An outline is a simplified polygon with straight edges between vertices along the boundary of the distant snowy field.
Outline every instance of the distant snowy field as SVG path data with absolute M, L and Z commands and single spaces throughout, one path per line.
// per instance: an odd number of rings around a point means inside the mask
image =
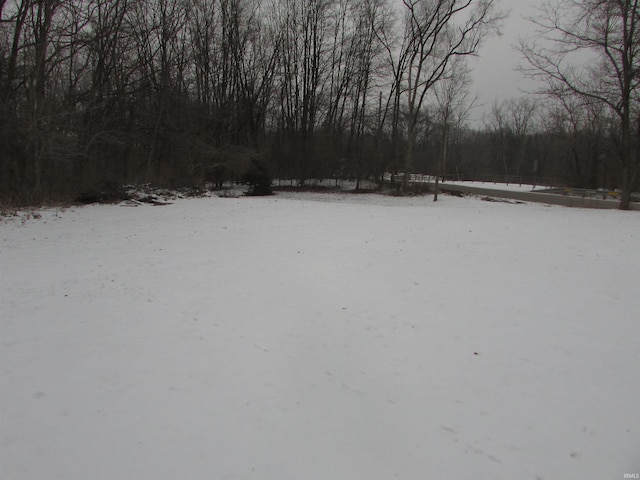
M 528 204 L 491 203 L 469 198 L 444 197 L 435 205 L 430 197 L 397 198 L 347 194 L 282 194 L 266 198 L 210 198 L 179 200 L 169 206 L 102 206 L 42 211 L 40 219 L 0 219 L 0 479 L 5 480 L 152 480 L 271 479 L 275 480 L 622 479 L 625 473 L 640 473 L 640 215 L 636 212 L 584 210 Z

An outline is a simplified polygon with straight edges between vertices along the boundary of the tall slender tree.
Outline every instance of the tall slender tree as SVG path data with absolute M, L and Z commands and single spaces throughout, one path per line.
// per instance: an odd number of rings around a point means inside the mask
M 620 209 L 629 209 L 632 189 L 637 185 L 640 167 L 640 153 L 638 147 L 638 138 L 640 131 L 640 10 L 639 0 L 574 0 L 570 2 L 546 0 L 535 15 L 529 19 L 538 27 L 537 38 L 522 41 L 520 48 L 526 62 L 522 70 L 532 77 L 541 79 L 545 85 L 539 91 L 556 97 L 574 95 L 604 104 L 617 118 L 618 129 L 614 136 L 621 171 L 619 183 L 621 190 Z M 544 38 L 545 42 L 539 42 L 538 38 Z
M 451 133 L 459 133 L 463 127 L 469 113 L 477 100 L 477 95 L 472 97 L 470 89 L 472 82 L 469 68 L 464 57 L 456 57 L 450 64 L 449 73 L 434 87 L 434 107 L 435 119 L 440 129 L 440 152 L 436 174 L 434 201 L 438 201 L 438 187 L 440 178 L 446 175 Z
M 413 164 L 413 147 L 416 139 L 418 122 L 425 99 L 435 84 L 445 76 L 449 65 L 455 57 L 475 55 L 478 51 L 484 38 L 498 27 L 498 23 L 502 17 L 496 10 L 494 0 L 403 0 L 405 11 L 405 39 L 399 56 L 400 60 L 398 64 L 402 66 L 404 71 L 402 87 L 405 97 L 407 132 L 407 146 L 405 155 L 403 187 L 406 189 L 410 172 Z

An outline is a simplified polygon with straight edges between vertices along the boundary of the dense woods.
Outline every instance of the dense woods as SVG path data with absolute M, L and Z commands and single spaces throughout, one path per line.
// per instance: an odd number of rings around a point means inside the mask
M 540 96 L 497 101 L 481 126 L 469 127 L 468 114 L 474 100 L 466 58 L 478 52 L 486 35 L 493 35 L 503 18 L 491 0 L 25 0 L 0 2 L 0 200 L 14 204 L 73 199 L 81 193 L 127 183 L 151 183 L 163 186 L 192 186 L 238 179 L 256 167 L 276 178 L 305 182 L 317 178 L 382 180 L 385 172 L 412 172 L 466 179 L 561 182 L 567 186 L 632 190 L 638 184 L 638 109 L 636 52 L 638 48 L 637 34 L 629 36 L 625 59 L 632 61 L 624 104 L 575 88 L 549 88 Z M 623 12 L 634 25 L 639 15 L 634 1 L 603 2 L 631 6 Z M 543 67 L 533 45 L 526 53 L 539 74 Z M 614 31 L 625 18 L 612 11 L 607 29 Z M 614 79 L 599 86 L 611 89 Z M 609 49 L 603 55 L 617 55 Z

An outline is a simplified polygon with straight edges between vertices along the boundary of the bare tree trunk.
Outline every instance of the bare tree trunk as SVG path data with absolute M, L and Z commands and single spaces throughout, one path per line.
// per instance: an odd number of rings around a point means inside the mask
M 34 49 L 35 61 L 32 74 L 30 93 L 30 108 L 29 137 L 26 161 L 30 163 L 26 169 L 28 173 L 26 178 L 28 187 L 36 198 L 41 197 L 42 178 L 42 158 L 46 136 L 44 118 L 46 111 L 45 99 L 47 76 L 47 50 L 49 46 L 49 35 L 57 2 L 44 0 L 36 0 L 36 22 L 34 26 Z
M 447 145 L 448 145 L 448 127 L 446 124 L 442 126 L 443 130 L 441 141 L 442 143 L 441 148 L 441 152 L 438 170 L 436 176 L 434 197 L 433 200 L 438 202 L 439 184 L 439 180 L 442 175 L 444 181 L 444 174 L 446 171 Z

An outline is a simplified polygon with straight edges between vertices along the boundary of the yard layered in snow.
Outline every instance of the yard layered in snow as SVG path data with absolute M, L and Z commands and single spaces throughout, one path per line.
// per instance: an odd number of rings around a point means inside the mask
M 0 228 L 1 308 L 0 355 L 0 476 L 3 480 L 224 479 L 324 480 L 451 479 L 619 479 L 640 469 L 640 215 L 636 212 L 583 210 L 444 197 L 435 205 L 430 197 L 394 198 L 380 196 L 283 194 L 267 198 L 211 198 L 183 200 L 161 207 L 94 206 L 63 211 L 45 210 L 40 219 L 4 221 Z

